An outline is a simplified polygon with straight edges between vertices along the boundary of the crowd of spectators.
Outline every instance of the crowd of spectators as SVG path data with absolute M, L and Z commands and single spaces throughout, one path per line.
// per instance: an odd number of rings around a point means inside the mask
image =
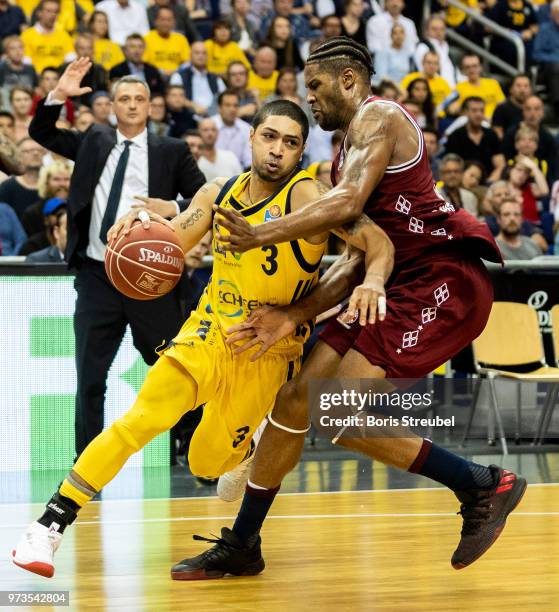
M 328 185 L 330 165 L 342 137 L 324 131 L 314 121 L 306 104 L 303 71 L 305 58 L 320 41 L 334 36 L 347 35 L 368 47 L 375 60 L 374 90 L 377 95 L 400 102 L 423 129 L 427 152 L 440 193 L 453 204 L 488 222 L 507 258 L 553 252 L 559 217 L 559 159 L 554 129 L 559 108 L 559 0 L 462 0 L 469 10 L 482 13 L 520 38 L 526 50 L 526 70 L 509 79 L 475 53 L 460 51 L 448 44 L 449 28 L 486 48 L 513 67 L 518 61 L 516 47 L 507 39 L 492 35 L 466 13 L 442 0 L 430 1 L 431 17 L 423 24 L 423 2 L 394 0 L 103 0 L 0 0 L 0 160 L 5 171 L 0 178 L 0 255 L 23 254 L 36 261 L 60 261 L 65 241 L 65 203 L 73 164 L 48 152 L 28 137 L 28 127 L 39 101 L 55 88 L 62 70 L 75 58 L 89 57 L 93 64 L 82 85 L 91 87 L 93 92 L 66 101 L 57 126 L 85 132 L 92 124 L 115 125 L 110 98 L 111 84 L 126 74 L 146 80 L 152 93 L 151 133 L 185 139 L 206 178 L 237 174 L 250 165 L 249 129 L 253 117 L 261 104 L 280 98 L 293 100 L 306 111 L 311 128 L 303 166 Z

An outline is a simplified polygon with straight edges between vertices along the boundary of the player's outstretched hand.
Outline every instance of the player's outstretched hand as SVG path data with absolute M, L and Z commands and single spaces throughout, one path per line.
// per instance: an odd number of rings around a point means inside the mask
M 386 299 L 384 285 L 384 279 L 380 274 L 366 278 L 362 285 L 355 286 L 346 311 L 340 319 L 346 323 L 354 322 L 358 316 L 360 325 L 374 324 L 378 313 L 378 320 L 383 321 L 386 315 Z
M 145 208 L 147 211 L 155 213 L 166 218 L 174 218 L 177 214 L 177 207 L 175 202 L 152 197 L 140 196 L 134 196 L 134 199 L 140 201 L 132 206 L 133 209 L 138 209 Z
M 271 348 L 277 342 L 293 333 L 297 324 L 292 320 L 287 311 L 282 307 L 271 307 L 267 306 L 254 311 L 246 321 L 227 330 L 229 336 L 226 340 L 226 344 L 235 344 L 242 340 L 249 340 L 234 349 L 234 354 L 239 354 L 261 343 L 260 349 L 251 357 L 251 361 L 255 361 Z
M 216 206 L 212 207 L 216 213 L 215 221 L 217 225 L 226 229 L 230 234 L 224 235 L 219 232 L 216 236 L 217 241 L 220 242 L 225 251 L 238 252 L 244 252 L 262 245 L 258 241 L 257 226 L 250 225 L 240 213 L 231 209 L 226 209 Z
M 145 230 L 149 229 L 151 221 L 156 221 L 170 227 L 174 232 L 175 230 L 171 222 L 154 212 L 142 207 L 143 208 L 135 208 L 117 220 L 113 226 L 109 230 L 107 234 L 107 240 L 110 242 L 121 234 L 126 235 L 129 233 L 133 223 L 137 220 L 141 221 Z

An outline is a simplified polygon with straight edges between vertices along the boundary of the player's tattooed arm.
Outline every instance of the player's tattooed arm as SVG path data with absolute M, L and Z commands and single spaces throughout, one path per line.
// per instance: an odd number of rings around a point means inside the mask
M 188 208 L 170 221 L 160 214 L 159 209 L 154 205 L 176 205 L 172 202 L 155 198 L 136 197 L 144 204 L 134 205 L 131 211 L 119 219 L 110 229 L 108 233 L 108 240 L 110 241 L 117 237 L 120 233 L 127 234 L 135 221 L 141 219 L 145 229 L 149 229 L 150 221 L 156 221 L 170 227 L 176 234 L 182 248 L 185 253 L 195 246 L 212 226 L 212 206 L 223 185 L 225 180 L 216 179 L 215 181 L 206 184 L 201 187 L 192 199 Z
M 225 214 L 224 226 L 231 234 L 223 238 L 224 247 L 228 250 L 240 252 L 267 244 L 284 242 L 340 227 L 358 218 L 363 211 L 366 201 L 381 180 L 394 152 L 396 144 L 396 135 L 403 127 L 400 121 L 407 121 L 401 112 L 392 106 L 376 104 L 370 104 L 363 106 L 352 121 L 348 134 L 348 138 L 351 146 L 344 164 L 343 173 L 339 183 L 320 198 L 310 202 L 304 207 L 282 218 L 248 228 L 237 220 L 233 214 Z
M 208 231 L 212 229 L 212 207 L 215 201 L 227 179 L 223 178 L 216 178 L 216 179 L 203 185 L 194 196 L 188 208 L 178 216 L 173 219 L 172 224 L 176 232 L 184 252 L 186 253 L 196 245 Z

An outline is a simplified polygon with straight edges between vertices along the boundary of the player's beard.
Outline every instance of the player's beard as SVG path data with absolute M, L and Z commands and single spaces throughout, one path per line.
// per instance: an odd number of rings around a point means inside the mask
M 344 100 L 338 83 L 334 82 L 332 89 L 332 92 L 327 102 L 328 111 L 325 111 L 323 107 L 320 107 L 320 113 L 318 123 L 321 128 L 326 131 L 334 131 L 341 128 L 342 120 L 341 111 L 344 107 Z

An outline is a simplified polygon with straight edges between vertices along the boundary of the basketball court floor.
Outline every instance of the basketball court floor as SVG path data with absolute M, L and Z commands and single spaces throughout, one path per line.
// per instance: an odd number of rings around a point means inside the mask
M 0 591 L 57 590 L 69 591 L 69 610 L 300 611 L 314 610 L 383 611 L 407 610 L 422 611 L 559 610 L 559 453 L 527 454 L 508 456 L 503 465 L 526 476 L 531 483 L 517 511 L 512 515 L 502 536 L 488 553 L 471 567 L 456 572 L 449 561 L 459 537 L 461 521 L 455 496 L 430 481 L 342 453 L 310 452 L 286 481 L 263 530 L 263 552 L 268 567 L 260 576 L 196 582 L 174 582 L 168 574 L 173 562 L 197 554 L 211 545 L 191 540 L 194 533 L 209 537 L 231 524 L 239 504 L 226 504 L 215 497 L 215 488 L 201 485 L 182 468 L 145 470 L 140 477 L 136 469 L 125 469 L 109 487 L 103 499 L 90 503 L 66 534 L 57 555 L 56 575 L 51 581 L 25 572 L 10 563 L 10 551 L 21 530 L 42 511 L 43 504 L 11 496 L 19 501 L 0 505 Z M 36 476 L 35 494 L 47 499 L 63 474 L 46 473 Z M 0 475 L 1 489 L 17 492 L 17 475 Z M 474 460 L 484 463 L 499 462 L 499 457 L 475 455 Z

